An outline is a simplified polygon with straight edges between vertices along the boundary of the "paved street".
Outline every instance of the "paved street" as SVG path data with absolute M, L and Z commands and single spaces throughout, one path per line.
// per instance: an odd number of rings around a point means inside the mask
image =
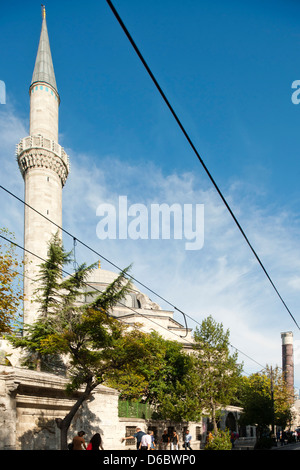
M 282 450 L 290 450 L 288 451 L 295 450 L 300 450 L 300 442 L 298 442 L 296 443 L 288 444 L 283 446 L 279 445 L 278 447 L 273 447 L 272 450 L 277 450 L 275 451 Z

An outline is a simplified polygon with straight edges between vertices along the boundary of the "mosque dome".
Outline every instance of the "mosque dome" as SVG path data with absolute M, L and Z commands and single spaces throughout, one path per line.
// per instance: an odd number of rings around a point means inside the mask
M 92 289 L 95 289 L 96 294 L 104 290 L 118 277 L 119 273 L 107 270 L 102 269 L 99 262 L 98 268 L 94 269 L 88 276 L 86 280 L 86 291 L 85 302 L 91 301 L 93 297 L 91 294 Z M 137 309 L 141 308 L 149 310 L 161 310 L 161 307 L 156 303 L 151 301 L 151 300 L 147 295 L 143 293 L 132 283 L 132 287 L 129 293 L 125 297 L 122 302 L 119 303 L 117 307 L 125 307 L 130 308 Z

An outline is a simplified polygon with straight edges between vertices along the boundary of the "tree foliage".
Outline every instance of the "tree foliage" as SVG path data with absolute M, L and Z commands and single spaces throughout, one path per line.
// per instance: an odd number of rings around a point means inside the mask
M 22 288 L 19 283 L 19 271 L 22 266 L 22 262 L 18 260 L 15 250 L 15 246 L 11 243 L 2 243 L 0 238 L 0 333 L 12 333 L 14 326 L 19 320 L 19 308 L 23 299 L 23 293 Z M 5 238 L 9 237 L 11 240 L 15 237 L 6 229 L 1 229 L 0 232 Z
M 61 447 L 66 449 L 66 439 L 67 431 L 76 412 L 83 402 L 90 397 L 91 392 L 100 384 L 106 383 L 116 371 L 134 365 L 138 358 L 133 354 L 136 350 L 137 338 L 133 331 L 128 332 L 128 327 L 111 317 L 111 311 L 114 305 L 124 297 L 130 288 L 130 281 L 125 277 L 129 268 L 121 272 L 111 284 L 102 292 L 97 292 L 90 303 L 82 303 L 82 297 L 86 292 L 86 278 L 94 266 L 88 266 L 84 264 L 78 267 L 73 275 L 62 279 L 62 268 L 70 259 L 70 254 L 64 251 L 60 238 L 56 235 L 51 241 L 48 252 L 48 258 L 41 266 L 39 280 L 38 294 L 40 302 L 40 315 L 33 325 L 25 326 L 23 338 L 11 337 L 12 343 L 37 357 L 37 365 L 54 356 L 66 356 L 68 363 L 68 391 L 82 390 L 80 396 L 70 411 L 63 420 L 58 423 L 62 433 Z
M 264 431 L 274 424 L 280 426 L 284 429 L 291 420 L 292 416 L 291 411 L 291 407 L 294 398 L 286 386 L 282 374 L 277 367 L 275 370 L 271 370 L 267 365 L 266 369 L 258 373 L 253 374 L 248 377 L 243 377 L 239 393 L 241 404 L 243 408 L 243 413 L 240 420 L 241 424 L 249 424 L 257 426 L 259 439 L 263 435 Z
M 195 360 L 194 388 L 193 392 L 197 398 L 199 404 L 202 409 L 206 410 L 212 420 L 215 434 L 217 431 L 217 412 L 223 407 L 231 403 L 237 392 L 241 375 L 242 365 L 237 363 L 237 353 L 230 354 L 229 330 L 224 331 L 222 323 L 217 323 L 211 316 L 202 321 L 201 327 L 196 329 L 194 336 L 194 362 Z
M 146 403 L 151 404 L 155 411 L 156 417 L 162 419 L 171 419 L 177 421 L 188 420 L 195 417 L 194 409 L 189 406 L 191 398 L 190 387 L 191 384 L 189 379 L 192 366 L 192 359 L 187 353 L 183 351 L 183 345 L 175 341 L 166 340 L 156 332 L 148 334 L 137 332 L 137 337 L 139 342 L 139 346 L 143 352 L 144 356 L 135 366 L 135 376 L 128 370 L 119 371 L 115 374 L 114 381 L 110 384 L 121 391 L 121 398 L 128 399 L 139 399 Z M 135 381 L 140 387 L 135 387 Z M 201 414 L 198 409 L 198 416 Z
M 218 430 L 214 435 L 212 434 L 209 438 L 205 446 L 205 450 L 230 450 L 232 449 L 232 445 L 230 437 L 230 433 L 228 431 L 224 431 Z

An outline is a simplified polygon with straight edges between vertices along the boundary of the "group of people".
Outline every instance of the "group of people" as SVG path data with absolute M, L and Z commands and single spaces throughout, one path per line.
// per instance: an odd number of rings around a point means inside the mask
M 297 429 L 293 431 L 289 430 L 285 431 L 286 430 L 278 430 L 276 434 L 276 444 L 280 443 L 281 445 L 282 446 L 291 442 L 300 442 L 300 429 Z
M 136 431 L 133 435 L 122 438 L 122 441 L 135 438 L 136 440 L 136 446 L 137 450 L 153 450 L 157 448 L 157 444 L 155 440 L 153 431 L 150 430 L 146 433 L 137 426 Z M 160 444 L 161 450 L 179 450 L 179 437 L 176 431 L 174 430 L 170 437 L 166 429 L 161 437 Z M 191 444 L 192 436 L 187 429 L 184 436 L 184 440 L 183 447 L 187 450 L 191 450 Z
M 84 431 L 79 431 L 77 435 L 73 439 L 71 444 L 69 444 L 69 450 L 103 450 L 102 439 L 100 433 L 97 433 L 93 435 L 88 444 L 86 443 Z M 133 435 L 122 438 L 122 442 L 128 439 L 136 439 L 136 446 L 137 450 L 154 450 L 158 447 L 155 441 L 153 430 L 149 430 L 147 433 L 141 430 L 141 428 L 137 427 L 136 431 Z M 179 450 L 179 436 L 175 430 L 169 435 L 166 429 L 161 437 L 160 444 L 161 450 Z M 184 440 L 183 447 L 187 450 L 191 450 L 191 443 L 192 437 L 188 429 L 187 429 L 184 435 Z
M 92 450 L 94 451 L 103 450 L 102 439 L 100 433 L 95 433 L 90 440 L 88 444 L 86 444 L 86 442 L 84 438 L 85 432 L 83 431 L 79 431 L 77 435 L 73 438 L 72 442 L 69 446 L 69 450 Z
M 156 445 L 153 431 L 148 430 L 148 433 L 143 432 L 138 426 L 135 433 L 131 436 L 129 436 L 122 438 L 122 442 L 124 442 L 124 440 L 132 439 L 136 438 L 136 446 L 137 450 L 152 450 L 156 448 Z

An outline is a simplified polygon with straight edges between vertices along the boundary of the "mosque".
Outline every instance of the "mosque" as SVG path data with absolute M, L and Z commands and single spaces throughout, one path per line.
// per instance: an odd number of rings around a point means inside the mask
M 48 243 L 53 233 L 57 232 L 57 227 L 62 227 L 62 191 L 70 172 L 70 164 L 68 155 L 58 141 L 58 122 L 59 108 L 61 100 L 56 83 L 47 28 L 45 7 L 42 6 L 42 25 L 38 49 L 29 91 L 30 101 L 30 123 L 29 136 L 25 136 L 17 145 L 16 151 L 19 168 L 24 180 L 25 194 L 24 225 L 25 270 L 24 283 L 24 323 L 31 324 L 37 316 L 38 305 L 34 300 L 32 280 L 36 277 L 41 259 L 46 259 Z M 74 397 L 67 397 L 64 392 L 66 379 L 60 376 L 25 369 L 20 366 L 18 356 L 15 350 L 10 350 L 10 364 L 0 366 L 0 449 L 59 449 L 59 431 L 54 420 L 64 417 L 74 402 Z M 104 448 L 108 450 L 123 450 L 135 447 L 131 441 L 121 444 L 121 438 L 126 435 L 131 436 L 137 424 L 145 430 L 150 427 L 159 435 L 166 427 L 171 431 L 175 426 L 178 433 L 183 433 L 188 425 L 193 438 L 193 449 L 199 449 L 201 442 L 205 438 L 208 423 L 205 417 L 198 423 L 188 423 L 156 422 L 147 417 L 146 411 L 142 415 L 126 413 L 120 414 L 117 391 L 100 385 L 94 392 L 91 400 L 84 404 L 75 417 L 70 432 L 70 437 L 83 428 L 89 436 L 99 431 L 103 437 Z M 116 305 L 113 313 L 115 317 L 130 324 L 137 322 L 142 323 L 142 329 L 146 332 L 154 330 L 167 339 L 174 339 L 174 335 L 188 349 L 192 341 L 191 330 L 174 319 L 174 312 L 163 309 L 134 285 L 122 305 Z M 97 289 L 102 290 L 114 280 L 118 273 L 104 270 L 99 266 L 87 279 L 87 283 Z M 224 425 L 230 423 L 230 428 L 235 430 L 240 409 L 231 406 L 224 415 Z M 4 341 L 0 339 L 0 350 L 9 347 Z

